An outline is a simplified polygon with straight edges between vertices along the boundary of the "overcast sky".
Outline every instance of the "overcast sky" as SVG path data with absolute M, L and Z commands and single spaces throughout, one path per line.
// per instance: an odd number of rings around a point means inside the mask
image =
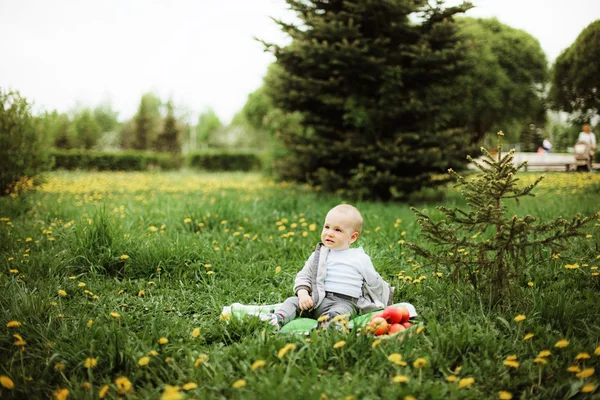
M 136 112 L 142 93 L 153 91 L 164 100 L 171 98 L 180 110 L 188 110 L 194 123 L 198 114 L 208 107 L 212 108 L 226 124 L 244 104 L 248 94 L 260 87 L 267 67 L 274 59 L 253 36 L 281 44 L 288 43 L 287 38 L 269 17 L 282 18 L 289 22 L 293 17 L 283 0 L 0 0 L 0 88 L 15 89 L 35 104 L 35 110 L 53 110 L 67 112 L 79 105 L 93 107 L 104 102 L 110 102 L 122 121 L 129 118 Z M 501 22 L 526 31 L 538 39 L 550 62 L 574 41 L 583 28 L 600 17 L 600 0 L 474 0 L 475 8 L 466 14 L 475 17 L 497 17 Z M 451 0 L 448 5 L 459 2 Z

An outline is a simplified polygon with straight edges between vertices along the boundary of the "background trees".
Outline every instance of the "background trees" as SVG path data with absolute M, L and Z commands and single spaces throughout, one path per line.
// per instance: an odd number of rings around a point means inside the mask
M 472 142 L 478 142 L 487 133 L 495 133 L 500 130 L 507 132 L 507 140 L 513 144 L 519 141 L 521 132 L 527 132 L 531 123 L 542 127 L 545 123 L 545 106 L 543 102 L 543 91 L 548 71 L 547 60 L 538 40 L 526 32 L 500 23 L 496 18 L 486 19 L 461 18 L 456 20 L 459 28 L 458 37 L 465 43 L 466 57 L 465 66 L 467 73 L 461 74 L 455 82 L 454 90 L 458 91 L 461 101 L 450 105 L 450 111 L 459 124 L 465 124 L 472 133 Z
M 284 178 L 310 182 L 328 191 L 338 191 L 362 198 L 404 198 L 408 193 L 439 182 L 433 177 L 451 166 L 458 166 L 463 162 L 466 149 L 465 130 L 454 121 L 446 105 L 458 99 L 452 89 L 464 63 L 463 46 L 459 41 L 452 16 L 469 8 L 468 4 L 444 9 L 438 6 L 430 6 L 424 1 L 390 1 L 372 0 L 355 3 L 341 1 L 329 2 L 314 1 L 300 2 L 289 0 L 288 3 L 302 21 L 302 27 L 277 21 L 293 40 L 288 47 L 265 44 L 275 55 L 280 68 L 266 83 L 267 92 L 276 105 L 286 112 L 298 111 L 302 117 L 303 132 L 280 130 L 279 135 L 288 153 L 279 160 L 278 170 Z M 411 16 L 419 16 L 419 23 L 409 22 Z
M 17 184 L 22 178 L 31 178 L 48 166 L 47 152 L 42 151 L 43 143 L 41 136 L 37 130 L 31 113 L 30 104 L 17 92 L 0 90 L 0 197 L 14 191 Z
M 588 122 L 593 116 L 597 115 L 600 108 L 600 75 L 597 61 L 600 57 L 600 20 L 597 20 L 586 27 L 580 34 L 572 45 L 561 53 L 552 67 L 550 96 L 551 104 L 553 109 L 576 114 L 576 123 Z

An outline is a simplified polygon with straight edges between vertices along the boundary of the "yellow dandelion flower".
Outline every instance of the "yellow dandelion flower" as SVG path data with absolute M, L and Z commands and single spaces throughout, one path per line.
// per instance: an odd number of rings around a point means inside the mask
M 403 400 L 416 400 L 416 398 L 415 397 L 411 395 L 406 395 L 408 396 L 405 396 Z
M 194 382 L 188 382 L 182 386 L 183 389 L 187 391 L 192 390 L 197 388 L 199 386 Z
M 295 349 L 296 348 L 296 344 L 286 344 L 285 346 L 278 351 L 278 358 L 281 359 L 291 350 Z
M 78 285 L 78 287 L 84 287 L 87 285 L 83 282 L 79 282 Z
M 460 388 L 470 387 L 475 381 L 475 379 L 471 377 L 466 377 L 468 378 L 464 378 L 460 379 L 458 386 Z
M 381 345 L 381 340 L 379 339 L 377 339 L 373 341 L 372 346 L 371 344 L 372 349 L 375 349 L 380 343 Z
M 70 394 L 68 389 L 64 388 L 58 388 L 56 392 L 53 393 L 54 398 L 55 398 L 58 400 L 64 400 L 68 399 L 69 395 Z
M 184 221 L 184 223 L 191 223 L 192 221 L 192 219 L 190 218 L 185 218 Z
M 574 264 L 566 264 L 565 267 L 567 269 L 578 269 L 579 267 L 580 266 L 576 263 Z
M 91 388 L 92 387 L 90 383 L 89 382 L 85 382 L 80 385 L 80 388 L 86 391 L 89 391 Z
M 520 314 L 515 317 L 514 316 L 514 321 L 519 322 L 520 322 L 526 319 L 526 316 L 522 314 Z
M 454 375 L 448 375 L 450 376 L 446 377 L 446 381 L 450 382 L 451 383 L 455 382 L 457 379 L 458 378 Z
M 165 337 L 161 337 L 160 339 L 159 337 L 158 344 L 163 345 L 168 344 L 169 342 L 169 340 Z
M 333 345 L 334 350 L 335 349 L 338 349 L 344 347 L 346 345 L 346 341 L 342 341 L 344 340 L 340 341 L 339 341 Z
M 150 281 L 146 284 L 150 286 L 152 285 L 155 285 L 155 282 L 151 281 Z
M 424 331 L 425 327 L 423 326 L 419 326 L 416 331 L 417 334 L 421 334 Z
M 517 360 L 517 356 L 515 355 L 511 355 L 507 356 L 505 360 L 508 361 L 515 361 Z
M 10 273 L 15 275 L 18 274 L 19 274 L 19 270 L 17 269 L 10 269 L 9 271 Z
M 126 254 L 122 254 L 120 257 L 121 260 L 125 260 L 129 259 L 129 256 Z
M 256 371 L 256 370 L 265 366 L 266 365 L 266 361 L 264 360 L 256 360 L 256 361 L 252 363 L 251 367 L 252 371 Z
M 538 357 L 542 358 L 547 357 L 551 355 L 551 352 L 548 350 L 542 350 L 538 355 Z
M 421 368 L 427 365 L 427 360 L 423 358 L 418 358 L 413 362 L 413 366 L 416 368 Z
M 142 289 L 141 291 L 140 289 L 137 295 L 139 297 L 143 297 L 145 293 L 146 292 Z
M 99 399 L 103 399 L 106 395 L 108 392 L 110 388 L 109 385 L 105 385 L 99 390 L 98 395 Z
M 505 360 L 503 363 L 504 365 L 515 369 L 519 367 L 520 366 L 519 362 L 512 360 Z
M 55 371 L 59 372 L 64 370 L 65 368 L 65 363 L 61 362 L 56 362 L 53 367 Z
M 577 373 L 581 371 L 579 367 L 575 365 L 571 365 L 573 366 L 569 366 L 567 369 L 568 372 Z
M 591 234 L 587 234 L 586 237 L 586 238 L 590 239 L 588 238 L 592 238 L 592 235 Z
M 10 321 L 6 324 L 7 328 L 21 327 L 20 326 L 22 325 L 19 321 L 13 320 L 11 321 Z
M 191 334 L 192 337 L 197 338 L 200 334 L 200 328 L 196 327 L 197 328 L 194 328 Z
M 538 364 L 547 364 L 548 361 L 544 358 L 538 357 L 532 361 L 535 363 Z
M 330 317 L 329 315 L 325 314 L 326 315 L 322 315 L 316 320 L 319 322 L 323 322 L 327 321 Z
M 599 346 L 595 349 L 594 353 L 596 356 L 600 356 L 600 346 Z
M 153 356 L 158 356 L 159 354 L 160 353 L 155 350 L 152 350 L 148 352 L 148 355 Z
M 504 391 L 498 391 L 498 399 L 501 400 L 511 400 L 513 396 L 512 395 L 510 392 L 502 390 Z
M 148 365 L 150 361 L 150 357 L 146 356 L 142 357 L 138 360 L 138 365 L 140 366 L 144 366 Z
M 394 376 L 392 379 L 394 383 L 406 383 L 410 381 L 410 378 L 404 375 L 396 375 L 398 376 Z
M 593 368 L 588 368 L 584 369 L 575 375 L 579 378 L 587 378 L 593 375 L 595 371 L 595 369 Z
M 115 319 L 119 319 L 120 318 L 120 314 L 116 312 L 111 312 L 110 315 L 112 317 Z
M 388 360 L 393 363 L 395 363 L 402 360 L 402 355 L 398 353 L 393 353 L 388 356 Z
M 534 286 L 534 282 L 529 281 L 528 284 L 529 287 L 533 287 Z
M 247 384 L 246 380 L 242 379 L 240 379 L 236 381 L 232 384 L 232 387 L 237 389 L 245 387 Z
M 585 359 L 589 359 L 590 357 L 589 353 L 583 352 L 577 355 L 575 359 L 578 360 Z
M 87 368 L 95 368 L 97 365 L 97 359 L 95 358 L 87 357 L 84 363 L 84 367 Z
M 88 328 L 93 326 L 94 322 L 91 318 L 90 320 L 88 320 L 86 325 L 87 325 Z
M 118 393 L 121 394 L 125 394 L 131 391 L 132 387 L 132 384 L 128 378 L 124 376 L 122 376 L 115 379 L 115 384 L 117 388 Z
M 58 290 L 58 295 L 62 297 L 66 297 L 67 296 L 67 292 L 65 290 L 61 289 Z
M 11 390 L 14 388 L 14 384 L 13 380 L 9 377 L 5 375 L 1 375 L 0 378 L 0 385 L 5 388 Z
M 569 342 L 565 339 L 560 339 L 554 346 L 554 347 L 561 348 L 567 347 L 569 344 Z
M 532 333 L 528 333 L 524 336 L 523 340 L 526 341 L 532 339 L 535 335 Z
M 586 384 L 581 388 L 581 392 L 586 393 L 590 393 L 595 391 L 596 390 L 596 386 L 593 384 Z
M 147 229 L 151 232 L 153 232 L 153 233 L 158 231 L 158 228 L 154 226 L 151 226 Z

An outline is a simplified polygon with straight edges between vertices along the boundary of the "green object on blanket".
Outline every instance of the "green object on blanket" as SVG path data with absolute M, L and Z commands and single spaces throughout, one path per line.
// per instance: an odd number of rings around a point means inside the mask
M 260 305 L 245 305 L 238 303 L 234 303 L 233 305 L 223 307 L 222 316 L 242 318 L 249 316 L 266 316 L 274 312 L 279 308 L 280 304 Z M 306 334 L 318 326 L 318 320 L 309 318 L 297 318 L 282 326 L 279 332 L 283 333 Z M 356 328 L 360 328 L 367 325 L 373 315 L 384 310 L 377 310 L 357 316 L 349 321 L 348 327 L 352 329 Z M 417 315 L 416 311 L 412 305 L 408 303 L 397 303 L 392 306 L 403 306 L 408 308 L 412 319 Z

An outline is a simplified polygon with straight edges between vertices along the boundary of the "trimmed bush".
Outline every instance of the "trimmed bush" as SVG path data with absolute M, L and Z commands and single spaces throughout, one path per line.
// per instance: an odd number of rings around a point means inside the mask
M 248 171 L 261 169 L 262 164 L 261 159 L 258 153 L 250 151 L 234 151 L 221 150 L 217 151 L 212 151 L 196 152 L 188 155 L 188 167 L 212 171 Z
M 59 169 L 76 170 L 74 169 L 107 171 L 108 170 L 115 171 L 121 170 L 134 171 L 145 170 L 151 168 L 159 168 L 165 170 L 181 168 L 182 162 L 181 157 L 165 153 L 150 153 L 134 151 L 118 152 L 97 152 L 81 150 L 52 150 L 51 155 L 54 159 L 54 168 Z

